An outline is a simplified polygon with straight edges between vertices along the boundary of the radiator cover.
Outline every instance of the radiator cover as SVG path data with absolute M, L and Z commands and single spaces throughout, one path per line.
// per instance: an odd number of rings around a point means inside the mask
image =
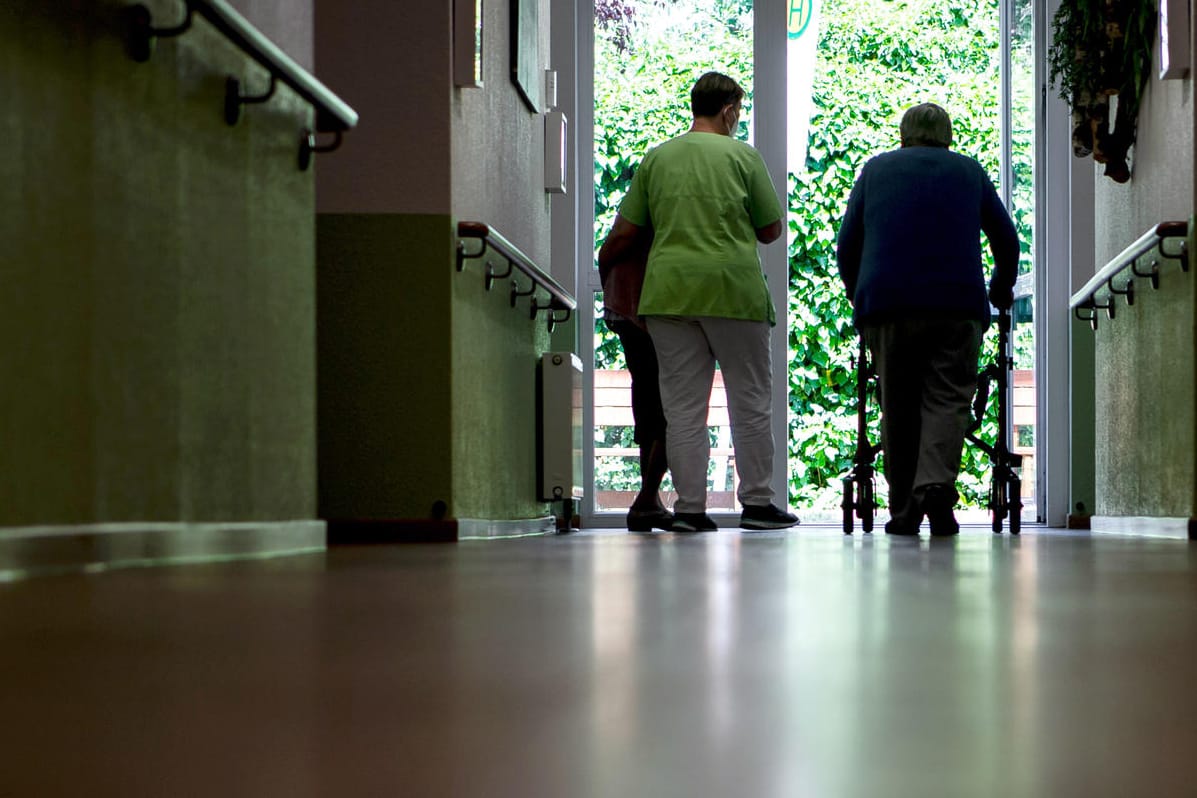
M 540 363 L 538 400 L 539 434 L 538 482 L 540 487 L 540 500 L 545 501 L 582 498 L 584 492 L 582 486 L 582 362 L 574 352 L 549 352 L 542 355 Z

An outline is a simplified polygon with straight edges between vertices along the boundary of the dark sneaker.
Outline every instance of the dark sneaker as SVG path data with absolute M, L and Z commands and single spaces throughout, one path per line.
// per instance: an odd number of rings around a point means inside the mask
M 626 521 L 628 530 L 636 532 L 651 532 L 654 528 L 666 531 L 671 529 L 674 518 L 672 514 L 664 509 L 644 510 L 629 509 Z
M 953 510 L 957 497 L 955 490 L 949 486 L 941 485 L 932 485 L 927 488 L 922 503 L 922 508 L 928 519 L 931 536 L 951 536 L 959 533 L 959 525 L 953 514 Z
M 887 535 L 906 536 L 917 536 L 919 532 L 918 526 L 897 519 L 893 519 L 885 523 L 885 532 Z
M 705 513 L 674 513 L 670 530 L 676 532 L 693 532 L 714 531 L 718 529 L 714 521 Z
M 800 523 L 798 517 L 777 507 L 772 504 L 762 506 L 754 505 L 744 505 L 740 521 L 740 527 L 744 529 L 759 530 L 781 529 L 791 527 Z

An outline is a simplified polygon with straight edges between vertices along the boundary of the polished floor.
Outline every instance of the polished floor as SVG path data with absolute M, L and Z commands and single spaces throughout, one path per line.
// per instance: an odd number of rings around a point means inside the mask
M 0 586 L 0 796 L 806 796 L 833 798 L 856 796 L 1195 796 L 1197 788 L 1197 543 L 1028 528 L 1021 537 L 995 536 L 979 526 L 954 539 L 896 539 L 805 527 L 768 534 L 648 535 L 608 532 L 456 544 L 348 548 L 282 559 L 36 578 Z

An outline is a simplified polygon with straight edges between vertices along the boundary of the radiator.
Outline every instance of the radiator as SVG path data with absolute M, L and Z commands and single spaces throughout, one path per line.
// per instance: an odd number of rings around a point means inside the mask
M 548 352 L 541 356 L 539 380 L 539 471 L 540 500 L 582 499 L 582 362 L 573 352 Z

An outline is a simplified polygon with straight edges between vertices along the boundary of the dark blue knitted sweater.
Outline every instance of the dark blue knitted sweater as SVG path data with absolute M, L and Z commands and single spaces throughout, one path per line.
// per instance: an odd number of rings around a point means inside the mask
M 880 154 L 866 162 L 852 191 L 838 237 L 837 262 L 854 309 L 855 324 L 916 317 L 953 317 L 989 322 L 990 312 L 981 260 L 980 234 L 984 231 L 994 256 L 995 270 L 989 285 L 996 303 L 1007 305 L 1017 273 L 1019 244 L 1015 227 L 985 171 L 975 160 L 940 147 L 914 146 Z

